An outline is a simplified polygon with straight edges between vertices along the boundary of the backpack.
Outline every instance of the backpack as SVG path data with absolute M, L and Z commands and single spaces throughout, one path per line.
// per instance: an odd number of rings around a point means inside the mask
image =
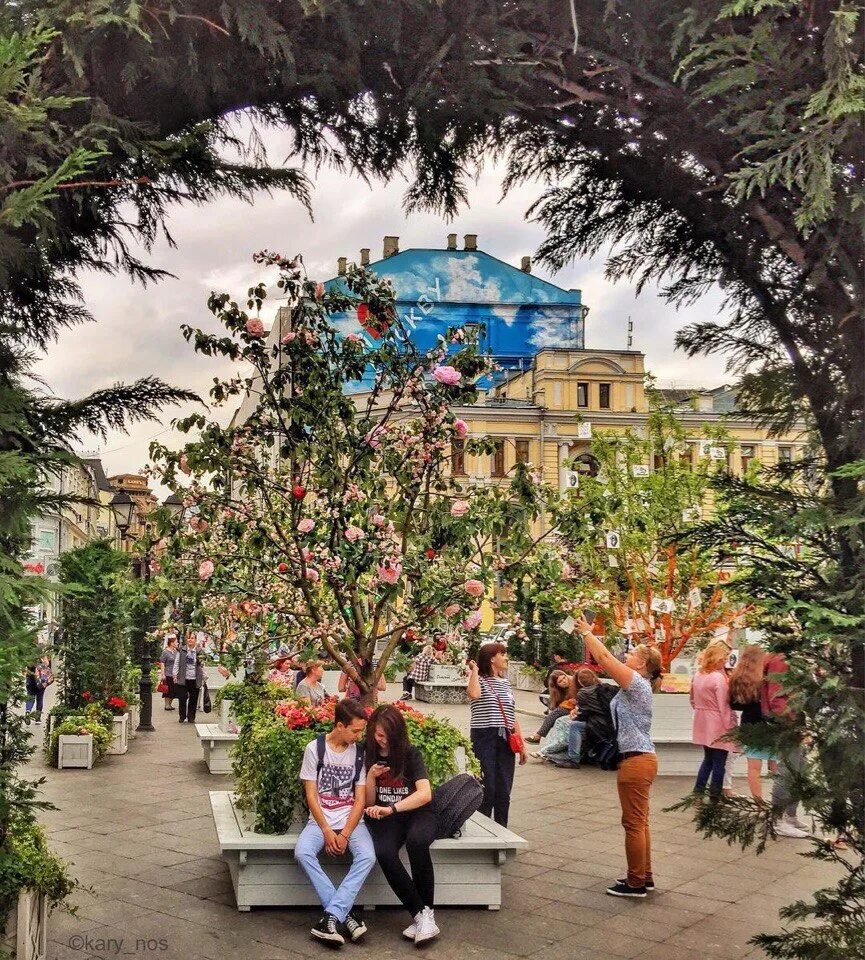
M 324 764 L 326 747 L 326 735 L 321 735 L 316 738 L 317 767 L 316 776 L 320 774 Z M 360 776 L 364 763 L 365 757 L 364 752 L 358 744 L 356 753 L 354 782 L 355 784 L 360 780 Z
M 457 775 L 435 788 L 433 792 L 430 808 L 437 818 L 438 822 L 437 839 L 445 839 L 460 836 L 462 827 L 479 808 L 483 799 L 483 788 L 477 779 L 470 774 L 462 773 Z
M 621 753 L 618 746 L 618 723 L 615 710 L 610 705 L 610 712 L 613 728 L 613 738 L 605 740 L 601 742 L 596 751 L 597 762 L 601 769 L 609 771 L 618 769 L 622 759 Z

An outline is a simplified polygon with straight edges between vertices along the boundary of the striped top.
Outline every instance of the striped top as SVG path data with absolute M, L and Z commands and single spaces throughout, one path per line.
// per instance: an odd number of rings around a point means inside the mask
M 515 700 L 510 681 L 505 678 L 480 676 L 479 680 L 482 693 L 481 697 L 470 702 L 471 717 L 470 729 L 493 728 L 502 728 L 506 725 L 502 715 L 503 707 L 509 731 L 515 728 Z

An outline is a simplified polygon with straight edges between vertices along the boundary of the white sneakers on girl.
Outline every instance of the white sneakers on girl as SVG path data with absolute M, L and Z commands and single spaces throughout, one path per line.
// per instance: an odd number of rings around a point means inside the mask
M 415 924 L 416 930 L 414 940 L 416 946 L 434 939 L 440 935 L 440 930 L 436 924 L 433 909 L 429 907 L 425 907 L 421 913 L 415 919 Z

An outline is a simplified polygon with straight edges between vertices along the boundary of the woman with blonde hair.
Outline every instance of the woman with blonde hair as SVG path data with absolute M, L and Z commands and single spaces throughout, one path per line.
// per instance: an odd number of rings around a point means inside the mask
M 692 734 L 692 743 L 703 747 L 704 757 L 697 774 L 694 792 L 700 794 L 705 793 L 708 784 L 710 797 L 717 798 L 722 796 L 725 767 L 730 751 L 735 749 L 735 743 L 723 738 L 738 724 L 730 704 L 729 688 L 725 667 L 730 651 L 730 645 L 724 641 L 717 640 L 710 643 L 698 657 L 698 670 L 692 681 L 691 700 L 694 711 Z
M 651 735 L 653 693 L 660 688 L 662 672 L 661 654 L 657 647 L 641 644 L 630 650 L 624 663 L 620 662 L 594 633 L 588 621 L 581 613 L 577 619 L 577 627 L 589 652 L 597 663 L 621 688 L 609 705 L 615 722 L 618 747 L 622 758 L 618 768 L 617 785 L 622 811 L 622 824 L 624 828 L 627 875 L 610 886 L 606 891 L 610 896 L 644 898 L 649 890 L 655 889 L 652 871 L 649 814 L 651 785 L 657 775 L 657 758 Z
M 752 645 L 742 650 L 737 663 L 729 679 L 729 696 L 732 709 L 741 711 L 741 727 L 765 726 L 766 721 L 762 713 L 761 700 L 766 654 L 760 646 Z M 750 747 L 746 747 L 744 752 L 747 759 L 747 777 L 751 795 L 759 804 L 763 804 L 761 773 L 762 761 L 767 760 L 770 773 L 777 773 L 777 762 L 769 750 Z

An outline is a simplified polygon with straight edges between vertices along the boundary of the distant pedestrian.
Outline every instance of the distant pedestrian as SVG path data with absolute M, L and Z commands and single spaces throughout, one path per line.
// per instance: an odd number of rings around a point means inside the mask
M 567 671 L 557 669 L 550 672 L 548 679 L 548 712 L 535 734 L 526 737 L 526 742 L 536 744 L 549 735 L 557 720 L 570 714 L 576 704 L 576 695 L 578 687 L 575 675 Z
M 164 710 L 169 711 L 174 710 L 173 701 L 177 694 L 174 681 L 174 671 L 178 650 L 177 636 L 172 634 L 166 637 L 165 645 L 159 657 L 160 681 L 167 688 L 162 695 L 164 702 Z
M 308 700 L 312 706 L 318 706 L 327 699 L 327 693 L 321 681 L 323 676 L 323 668 L 320 661 L 314 660 L 306 663 L 303 678 L 296 688 L 296 694 L 298 698 Z
M 731 706 L 734 710 L 741 711 L 741 731 L 767 729 L 767 721 L 762 714 L 761 700 L 764 665 L 766 657 L 764 649 L 756 645 L 751 645 L 742 650 L 737 664 L 730 677 L 729 688 Z M 747 762 L 747 779 L 752 798 L 760 805 L 764 803 L 761 777 L 763 760 L 767 761 L 769 773 L 777 774 L 778 765 L 770 749 L 756 747 L 745 747 L 745 754 Z
M 605 891 L 611 896 L 643 898 L 655 888 L 652 869 L 649 819 L 651 786 L 657 774 L 657 757 L 651 735 L 653 708 L 653 693 L 660 689 L 662 670 L 661 656 L 657 647 L 641 644 L 630 650 L 624 663 L 620 662 L 593 633 L 592 628 L 584 616 L 579 615 L 577 627 L 591 656 L 621 688 L 611 702 L 621 760 L 618 769 L 617 784 L 622 812 L 628 873 Z
M 517 753 L 516 748 L 522 741 L 522 735 L 515 711 L 515 695 L 507 677 L 508 665 L 507 649 L 503 643 L 482 644 L 476 662 L 468 661 L 469 676 L 467 694 L 471 702 L 470 736 L 473 749 L 480 763 L 483 775 L 484 796 L 479 811 L 503 826 L 507 826 L 517 754 L 521 765 L 526 763 L 527 755 L 525 745 Z
M 413 699 L 415 683 L 425 683 L 429 682 L 432 668 L 435 662 L 434 651 L 431 644 L 426 644 L 421 651 L 414 659 L 403 680 L 403 700 Z
M 34 713 L 34 720 L 35 724 L 41 724 L 45 691 L 54 681 L 54 677 L 50 667 L 50 659 L 46 654 L 36 663 L 27 667 L 25 675 L 26 698 L 25 705 L 25 716 Z
M 179 650 L 175 661 L 174 674 L 174 683 L 179 705 L 179 722 L 195 723 L 198 698 L 205 681 L 203 652 L 198 648 L 195 636 L 191 631 L 186 637 L 185 645 Z
M 691 700 L 694 711 L 692 730 L 692 743 L 703 747 L 704 756 L 697 774 L 694 789 L 694 793 L 703 794 L 708 786 L 710 798 L 722 797 L 725 770 L 729 752 L 735 749 L 735 744 L 726 737 L 738 724 L 730 704 L 729 688 L 725 667 L 730 647 L 723 641 L 711 642 L 698 657 L 698 669 L 692 681 Z

